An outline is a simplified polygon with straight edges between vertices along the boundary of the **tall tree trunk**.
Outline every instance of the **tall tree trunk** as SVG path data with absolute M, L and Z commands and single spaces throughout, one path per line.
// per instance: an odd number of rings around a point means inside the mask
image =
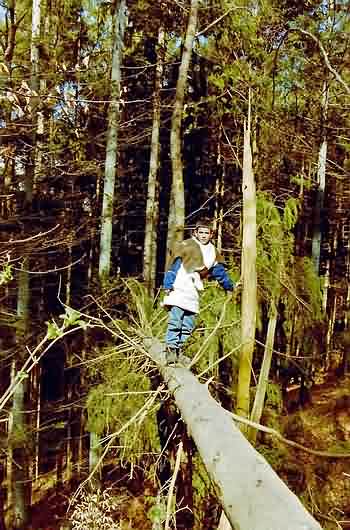
M 25 409 L 28 390 L 28 379 L 24 377 L 13 393 L 10 427 L 9 432 L 9 457 L 12 465 L 11 482 L 9 486 L 9 499 L 12 499 L 13 517 L 12 526 L 19 529 L 26 527 L 28 522 L 28 507 L 30 498 L 29 487 L 29 458 L 27 446 L 25 439 L 27 428 Z M 41 8 L 40 0 L 33 0 L 32 7 L 31 46 L 30 52 L 31 68 L 31 107 L 32 129 L 32 144 L 28 159 L 24 183 L 25 199 L 27 207 L 31 208 L 33 189 L 33 179 L 35 172 L 35 151 L 39 81 L 39 51 Z M 30 288 L 29 275 L 27 271 L 29 267 L 29 259 L 27 256 L 23 261 L 18 281 L 17 306 L 18 325 L 17 334 L 17 342 L 21 349 L 25 350 L 29 320 Z M 21 358 L 15 361 L 11 371 L 14 378 L 21 367 Z
M 271 301 L 269 320 L 263 360 L 260 372 L 257 389 L 251 414 L 250 418 L 254 423 L 260 423 L 263 410 L 267 387 L 268 385 L 269 375 L 272 357 L 278 314 L 277 308 L 279 302 L 279 298 Z M 257 435 L 257 429 L 251 428 L 249 432 L 249 439 L 253 445 L 255 444 Z
M 167 249 L 169 250 L 175 241 L 182 240 L 184 235 L 185 209 L 184 180 L 183 175 L 182 152 L 182 139 L 181 132 L 183 108 L 189 68 L 191 58 L 198 17 L 199 0 L 191 0 L 191 4 L 185 40 L 177 82 L 174 108 L 172 116 L 170 140 L 170 144 L 172 168 L 172 182 L 169 211 L 168 226 Z M 186 492 L 184 496 L 189 504 L 193 504 L 192 491 L 192 477 L 191 454 L 189 444 L 187 444 L 187 465 L 181 466 L 181 473 L 183 478 L 181 487 L 177 488 Z M 176 524 L 177 528 L 192 528 L 193 524 L 193 519 L 190 512 L 181 514 L 181 512 L 176 515 Z M 184 433 L 185 441 L 188 434 Z
M 194 375 L 184 367 L 174 368 L 161 365 L 164 353 L 160 342 L 150 341 L 147 348 L 152 359 L 157 363 L 165 381 L 177 404 L 184 422 L 195 443 L 228 519 L 234 530 L 321 530 L 320 526 L 308 512 L 299 500 L 282 481 L 266 461 L 251 445 L 236 426 L 231 415 L 217 403 L 210 394 L 206 384 L 200 384 Z M 212 434 L 221 433 L 217 437 Z
M 314 219 L 312 246 L 312 257 L 314 262 L 316 273 L 319 274 L 320 260 L 322 237 L 322 212 L 324 204 L 324 199 L 326 180 L 327 145 L 327 136 L 324 127 L 324 123 L 327 118 L 328 104 L 328 88 L 325 82 L 323 90 L 322 113 L 322 123 L 323 133 L 320 145 L 318 157 L 317 184 L 318 182 Z
M 38 123 L 38 117 L 39 89 L 40 85 L 39 70 L 39 53 L 40 35 L 41 13 L 41 0 L 33 0 L 32 7 L 32 21 L 31 44 L 30 54 L 31 66 L 31 106 L 30 104 L 32 127 L 32 144 L 28 159 L 28 163 L 26 171 L 25 188 L 25 196 L 27 205 L 30 206 L 33 194 L 34 178 L 38 175 L 35 169 L 36 153 L 36 139 L 37 135 L 36 131 L 39 123 L 41 127 L 40 118 Z
M 222 249 L 223 216 L 223 204 L 225 181 L 225 161 L 221 151 L 221 147 L 222 127 L 220 123 L 219 132 L 218 142 L 217 149 L 217 174 L 215 186 L 215 210 L 214 229 L 216 232 L 216 247 L 218 252 L 221 253 Z
M 10 91 L 12 90 L 12 63 L 16 40 L 16 33 L 18 26 L 16 19 L 16 5 L 15 0 L 9 0 L 7 4 L 6 23 L 7 30 L 6 37 L 6 43 L 7 45 L 4 54 L 4 63 L 8 72 L 7 86 Z M 13 155 L 17 152 L 14 147 L 4 152 L 2 156 L 4 163 L 4 167 L 2 171 L 3 178 L 2 189 L 2 193 L 5 195 L 10 194 L 10 187 L 14 179 L 16 163 L 16 157 Z M 11 205 L 12 201 L 10 197 L 5 197 L 1 202 L 1 217 L 6 218 L 11 217 Z M 11 121 L 12 111 L 11 107 L 4 106 L 2 110 L 5 123 L 8 127 Z
M 33 481 L 37 480 L 39 476 L 39 463 L 40 453 L 39 449 L 40 431 L 41 403 L 41 367 L 38 363 L 33 369 L 31 373 L 31 393 L 33 393 L 36 399 L 35 406 L 35 410 L 32 416 L 33 417 L 32 424 L 32 428 L 35 435 L 34 440 L 34 445 L 32 465 L 32 473 Z M 33 495 L 32 498 L 33 501 Z
M 183 239 L 184 230 L 185 210 L 184 183 L 183 175 L 182 152 L 181 130 L 184 99 L 188 73 L 196 30 L 199 4 L 199 0 L 191 0 L 191 4 L 184 46 L 178 77 L 176 89 L 175 104 L 172 116 L 170 142 L 172 169 L 172 185 L 169 211 L 168 232 L 167 247 L 170 248 L 175 241 Z
M 153 118 L 151 142 L 150 165 L 148 179 L 148 188 L 146 210 L 146 220 L 144 246 L 143 277 L 146 284 L 148 293 L 153 296 L 156 282 L 157 237 L 157 229 L 159 214 L 158 181 L 159 154 L 160 150 L 159 138 L 161 113 L 161 101 L 160 92 L 163 73 L 164 39 L 164 30 L 160 26 L 158 34 L 158 46 L 157 61 L 155 75 L 155 85 L 153 103 Z
M 255 341 L 257 302 L 256 252 L 256 196 L 255 183 L 252 165 L 252 159 L 250 141 L 250 116 L 247 123 L 244 128 L 243 180 L 242 184 L 243 196 L 243 226 L 242 249 L 242 268 L 241 273 L 243 285 L 242 296 L 241 323 L 241 352 L 238 378 L 237 399 L 237 413 L 243 416 L 249 417 L 250 402 L 250 388 L 252 361 Z
M 105 165 L 102 213 L 100 243 L 99 268 L 99 275 L 100 279 L 109 277 L 111 265 L 112 233 L 113 229 L 113 215 L 115 196 L 115 185 L 117 169 L 118 139 L 118 134 L 120 115 L 121 66 L 122 60 L 123 43 L 127 17 L 126 12 L 126 0 L 116 0 L 113 18 L 113 33 L 112 40 L 113 44 L 112 57 L 111 82 L 110 101 L 108 113 L 108 122 Z
M 111 82 L 110 103 L 108 114 L 108 125 L 105 164 L 105 169 L 101 226 L 99 262 L 99 277 L 101 282 L 110 276 L 113 223 L 113 215 L 115 196 L 115 185 L 117 169 L 118 138 L 120 115 L 121 70 L 124 36 L 127 20 L 126 0 L 116 0 L 113 18 L 113 31 L 112 40 L 113 44 L 112 57 Z M 90 432 L 89 461 L 89 468 L 90 472 L 93 470 L 98 462 L 101 451 L 98 434 L 94 432 Z M 95 476 L 95 484 L 98 485 L 100 479 Z
M 28 468 L 29 458 L 27 446 L 25 442 L 25 437 L 28 431 L 25 412 L 26 406 L 26 399 L 28 388 L 28 380 L 25 376 L 16 387 L 13 394 L 11 414 L 11 418 L 9 422 L 9 444 L 8 444 L 10 464 L 12 468 L 10 472 L 8 490 L 9 488 L 8 502 L 12 518 L 13 528 L 18 529 L 24 528 L 28 522 L 28 507 L 30 498 L 28 476 Z M 19 348 L 24 351 L 29 319 L 29 301 L 30 297 L 29 286 L 29 276 L 26 270 L 29 261 L 25 259 L 20 272 L 18 281 L 17 310 L 18 321 L 17 342 Z M 12 382 L 21 368 L 21 359 L 14 359 L 12 367 L 11 376 Z

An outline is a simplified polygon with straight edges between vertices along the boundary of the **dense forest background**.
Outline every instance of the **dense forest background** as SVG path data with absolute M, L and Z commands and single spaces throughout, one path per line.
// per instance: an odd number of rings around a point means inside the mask
M 349 99 L 350 89 L 350 4 L 345 0 L 134 0 L 96 1 L 75 0 L 2 0 L 0 4 L 0 212 L 0 239 L 1 475 L 0 528 L 152 528 L 163 529 L 166 500 L 180 439 L 184 447 L 172 515 L 178 529 L 217 529 L 221 507 L 194 445 L 143 344 L 144 337 L 163 337 L 167 315 L 161 305 L 161 286 L 167 249 L 174 239 L 188 236 L 197 219 L 205 215 L 215 219 L 215 241 L 235 281 L 241 277 L 243 217 L 242 194 L 244 132 L 249 124 L 249 145 L 256 188 L 256 330 L 246 403 L 253 403 L 267 342 L 273 355 L 261 422 L 314 449 L 349 452 L 350 180 Z M 187 354 L 196 360 L 193 370 L 224 408 L 237 409 L 241 338 L 241 287 L 228 304 L 218 286 L 209 284 L 203 295 L 201 312 Z M 254 444 L 325 528 L 349 528 L 350 514 L 349 462 L 313 456 L 307 460 L 274 438 L 260 432 Z M 94 524 L 86 519 L 89 507 L 94 511 Z

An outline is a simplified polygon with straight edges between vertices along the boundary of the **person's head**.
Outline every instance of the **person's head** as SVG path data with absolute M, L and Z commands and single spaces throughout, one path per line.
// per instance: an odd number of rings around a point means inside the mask
M 196 223 L 194 231 L 194 235 L 198 241 L 202 244 L 208 244 L 211 239 L 213 235 L 213 233 L 212 222 L 208 219 L 200 219 L 200 220 L 196 222 Z

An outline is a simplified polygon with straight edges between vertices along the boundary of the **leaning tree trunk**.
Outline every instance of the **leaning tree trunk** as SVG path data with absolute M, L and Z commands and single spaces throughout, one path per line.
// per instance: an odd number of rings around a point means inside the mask
M 114 203 L 115 191 L 116 170 L 118 147 L 118 134 L 120 114 L 121 67 L 124 36 L 126 24 L 126 0 L 116 0 L 113 21 L 113 34 L 112 39 L 113 43 L 112 58 L 110 102 L 108 113 L 108 121 L 105 166 L 102 213 L 100 243 L 99 270 L 99 279 L 108 278 L 111 266 L 111 257 Z
M 149 174 L 148 179 L 148 188 L 146 210 L 146 221 L 144 247 L 143 275 L 146 284 L 147 290 L 150 295 L 154 294 L 156 279 L 157 238 L 157 228 L 159 213 L 158 180 L 159 155 L 160 149 L 159 139 L 161 112 L 161 100 L 160 96 L 161 84 L 163 73 L 164 39 L 164 30 L 160 26 L 158 34 L 158 46 L 157 61 L 155 75 L 155 81 L 153 118 Z
M 199 0 L 191 0 L 191 4 L 184 47 L 179 72 L 176 89 L 175 104 L 172 116 L 170 142 L 172 169 L 172 183 L 169 212 L 167 247 L 169 249 L 176 240 L 182 240 L 184 231 L 185 208 L 182 154 L 181 127 L 185 92 L 194 39 L 196 30 L 199 4 Z
M 250 117 L 247 124 L 244 128 L 243 180 L 242 184 L 243 196 L 243 223 L 242 256 L 241 275 L 243 284 L 242 297 L 241 320 L 241 352 L 238 379 L 237 398 L 237 413 L 249 418 L 250 400 L 250 388 L 252 361 L 254 348 L 256 323 L 257 299 L 256 254 L 256 196 L 255 183 L 252 165 L 252 159 L 250 141 Z
M 258 385 L 250 418 L 254 423 L 260 423 L 267 389 L 272 358 L 276 327 L 277 323 L 278 313 L 277 309 L 279 301 L 279 297 L 277 300 L 272 300 L 271 302 L 269 319 L 263 360 L 259 376 Z M 249 440 L 254 445 L 256 441 L 257 433 L 257 429 L 251 428 L 249 432 Z
M 266 461 L 252 446 L 236 426 L 230 413 L 221 407 L 210 394 L 206 384 L 200 384 L 194 375 L 184 367 L 173 368 L 164 365 L 164 353 L 161 344 L 151 340 L 146 346 L 152 359 L 156 362 L 170 391 L 173 395 L 189 432 L 195 443 L 214 486 L 219 500 L 234 530 L 321 530 L 320 526 L 308 512 L 296 496 L 291 492 Z

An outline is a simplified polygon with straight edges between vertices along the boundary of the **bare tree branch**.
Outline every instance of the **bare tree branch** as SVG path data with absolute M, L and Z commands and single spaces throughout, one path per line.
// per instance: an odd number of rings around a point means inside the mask
M 321 42 L 315 35 L 308 31 L 299 28 L 295 28 L 295 30 L 312 38 L 318 45 L 324 58 L 327 67 L 337 80 L 345 89 L 348 94 L 350 95 L 350 88 L 349 86 L 343 79 L 340 75 L 331 64 L 328 57 L 327 53 L 324 48 Z

